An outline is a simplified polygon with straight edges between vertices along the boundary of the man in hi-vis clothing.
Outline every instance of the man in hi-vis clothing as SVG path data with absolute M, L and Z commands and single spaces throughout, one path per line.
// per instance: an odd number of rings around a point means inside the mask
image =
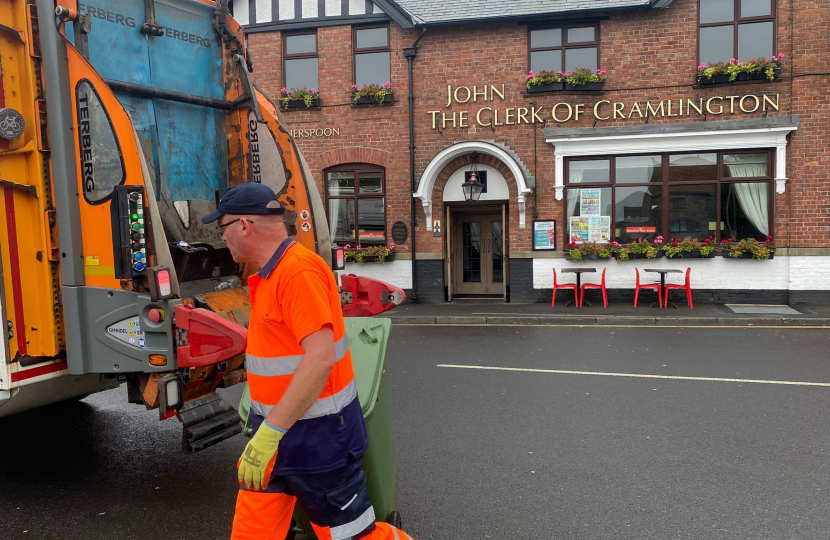
M 385 523 L 376 523 L 361 464 L 368 443 L 343 318 L 338 288 L 332 273 L 323 259 L 288 236 L 282 209 L 271 189 L 259 183 L 246 183 L 229 188 L 215 212 L 203 218 L 205 225 L 218 220 L 225 241 L 235 261 L 257 263 L 260 272 L 247 278 L 252 306 L 249 324 L 246 360 L 254 434 L 238 462 L 239 491 L 231 540 L 285 540 L 296 500 L 302 505 L 320 540 L 412 540 L 407 534 Z

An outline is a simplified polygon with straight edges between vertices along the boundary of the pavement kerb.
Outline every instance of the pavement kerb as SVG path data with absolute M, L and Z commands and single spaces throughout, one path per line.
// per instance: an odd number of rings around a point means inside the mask
M 817 326 L 830 327 L 830 318 L 807 317 L 803 318 L 759 317 L 752 318 L 744 317 L 688 317 L 618 316 L 585 316 L 551 315 L 537 316 L 533 315 L 509 316 L 423 316 L 407 315 L 397 316 L 385 315 L 392 320 L 393 324 L 416 325 L 436 324 L 441 325 L 529 325 L 574 326 L 610 325 L 621 326 L 712 326 L 735 327 L 758 326 Z

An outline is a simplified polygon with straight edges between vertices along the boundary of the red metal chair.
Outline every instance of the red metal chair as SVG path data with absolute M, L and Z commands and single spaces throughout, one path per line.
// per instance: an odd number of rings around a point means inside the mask
M 601 280 L 601 284 L 590 283 L 586 283 L 581 286 L 580 305 L 584 305 L 585 289 L 600 289 L 602 293 L 604 307 L 607 308 L 607 296 L 605 276 L 606 274 L 606 269 L 603 269 Z
M 691 310 L 693 310 L 693 306 L 692 293 L 690 283 L 690 274 L 691 268 L 687 267 L 684 284 L 665 284 L 665 295 L 664 306 L 668 306 L 668 293 L 670 289 L 682 289 L 686 291 L 687 303 Z
M 569 289 L 569 288 L 574 290 L 574 300 L 576 307 L 579 307 L 580 305 L 576 283 L 565 283 L 561 284 L 557 282 L 557 276 L 555 268 L 553 270 L 553 288 L 552 301 L 551 306 L 555 308 L 555 297 L 557 289 Z
M 662 308 L 661 285 L 657 282 L 640 284 L 640 278 L 639 269 L 635 267 L 636 275 L 636 284 L 634 304 L 635 309 L 637 307 L 638 301 L 639 291 L 642 289 L 657 289 L 658 304 L 660 308 Z

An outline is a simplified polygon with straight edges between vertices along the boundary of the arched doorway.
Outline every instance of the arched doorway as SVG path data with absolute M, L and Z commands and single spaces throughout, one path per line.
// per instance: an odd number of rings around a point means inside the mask
M 424 170 L 415 197 L 420 198 L 423 205 L 427 228 L 437 236 L 442 235 L 444 267 L 444 280 L 448 300 L 463 297 L 479 297 L 507 299 L 509 291 L 508 237 L 511 222 L 521 230 L 525 227 L 525 199 L 531 192 L 533 178 L 506 145 L 485 141 L 469 141 L 448 147 L 434 157 Z M 479 179 L 486 186 L 477 202 L 465 201 L 461 185 L 468 178 L 472 153 L 478 154 Z M 433 225 L 442 224 L 442 231 L 434 230 Z M 433 199 L 437 207 L 433 216 Z

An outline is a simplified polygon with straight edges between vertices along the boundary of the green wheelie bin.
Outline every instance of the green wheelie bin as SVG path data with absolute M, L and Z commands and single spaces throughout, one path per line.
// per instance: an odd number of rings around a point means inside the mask
M 400 528 L 400 518 L 396 504 L 396 484 L 397 476 L 388 392 L 384 371 L 386 349 L 391 328 L 391 319 L 360 317 L 356 318 L 345 318 L 346 333 L 349 341 L 358 389 L 358 394 L 367 431 L 369 443 L 368 449 L 364 456 L 362 466 L 367 478 L 367 486 L 377 519 Z M 250 395 L 246 385 L 239 407 L 239 413 L 244 425 L 245 436 L 251 437 Z M 298 525 L 309 538 L 316 538 L 310 523 L 298 504 L 295 508 L 294 519 Z M 289 538 L 294 536 L 290 531 Z

